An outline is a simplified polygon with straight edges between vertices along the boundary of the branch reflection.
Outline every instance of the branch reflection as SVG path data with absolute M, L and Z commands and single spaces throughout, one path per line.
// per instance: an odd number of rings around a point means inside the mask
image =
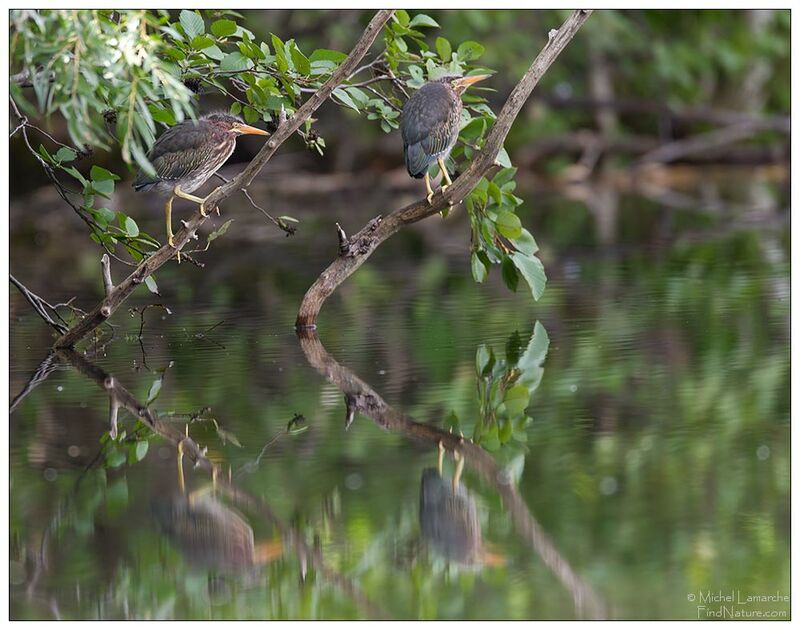
M 339 364 L 326 350 L 314 330 L 298 329 L 297 333 L 301 347 L 308 361 L 325 379 L 344 393 L 347 409 L 346 422 L 349 426 L 355 413 L 361 413 L 385 429 L 402 435 L 410 439 L 444 449 L 473 469 L 483 481 L 497 492 L 510 515 L 518 535 L 529 545 L 572 596 L 577 616 L 601 620 L 608 616 L 605 603 L 589 584 L 584 581 L 561 554 L 529 509 L 508 475 L 483 448 L 465 438 L 416 421 L 386 403 L 371 386 L 346 367 Z M 460 557 L 462 562 L 475 562 L 483 551 L 479 528 L 475 528 L 476 512 L 466 489 L 459 493 L 457 478 L 450 492 L 443 491 L 444 481 L 436 470 L 422 481 L 421 516 L 423 537 L 446 555 Z

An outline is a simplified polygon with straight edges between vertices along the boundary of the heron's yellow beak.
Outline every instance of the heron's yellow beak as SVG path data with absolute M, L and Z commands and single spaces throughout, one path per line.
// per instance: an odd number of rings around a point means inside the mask
M 243 124 L 238 124 L 233 127 L 238 133 L 243 135 L 246 134 L 267 136 L 270 135 L 269 132 L 263 130 L 249 125 Z
M 484 80 L 490 77 L 491 75 L 486 74 L 482 75 L 475 75 L 459 78 L 452 82 L 455 87 L 463 88 L 465 89 L 470 86 L 476 83 Z

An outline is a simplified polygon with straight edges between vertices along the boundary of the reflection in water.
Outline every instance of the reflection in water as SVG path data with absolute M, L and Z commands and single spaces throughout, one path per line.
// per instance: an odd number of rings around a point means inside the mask
M 577 616 L 598 619 L 607 617 L 606 605 L 593 588 L 578 575 L 554 544 L 526 505 L 507 472 L 502 469 L 488 452 L 473 442 L 426 424 L 419 423 L 399 412 L 383 400 L 372 387 L 347 368 L 339 364 L 326 350 L 314 330 L 300 328 L 297 333 L 304 353 L 309 362 L 320 374 L 344 393 L 347 406 L 347 422 L 352 421 L 351 416 L 357 411 L 370 418 L 380 426 L 414 440 L 424 442 L 453 453 L 455 459 L 472 467 L 480 476 L 501 498 L 521 539 L 532 548 L 572 596 Z M 457 486 L 460 472 L 456 471 L 455 481 Z
M 115 378 L 77 352 L 65 349 L 57 351 L 54 356 L 76 369 L 108 393 L 112 417 L 121 409 L 126 409 L 150 430 L 175 447 L 179 455 L 179 467 L 184 455 L 195 469 L 210 474 L 213 485 L 185 495 L 183 491 L 182 471 L 179 477 L 180 492 L 169 502 L 151 505 L 156 520 L 182 551 L 190 564 L 226 571 L 262 565 L 283 556 L 285 542 L 292 550 L 300 568 L 301 586 L 309 569 L 313 569 L 320 582 L 334 585 L 357 605 L 359 612 L 381 620 L 388 616 L 384 610 L 363 594 L 352 581 L 327 565 L 318 546 L 309 546 L 301 533 L 285 523 L 263 497 L 251 494 L 222 474 L 220 465 L 210 460 L 206 454 L 207 449 L 163 419 L 148 406 L 143 404 Z M 216 492 L 249 513 L 257 514 L 278 533 L 279 539 L 255 544 L 253 529 L 242 513 L 218 500 Z M 39 577 L 38 572 L 28 586 L 29 598 L 32 600 Z M 43 550 L 48 541 L 42 539 Z
M 171 500 L 159 500 L 152 503 L 153 512 L 160 526 L 181 550 L 189 563 L 195 566 L 224 571 L 229 571 L 263 565 L 281 556 L 282 548 L 280 541 L 273 541 L 256 544 L 252 527 L 241 513 L 223 503 L 211 492 L 202 490 L 190 496 L 175 494 Z
M 482 542 L 480 521 L 476 504 L 463 483 L 446 480 L 435 467 L 423 470 L 420 492 L 420 527 L 422 536 L 432 550 L 441 555 L 447 560 L 466 565 L 480 564 L 482 560 Z

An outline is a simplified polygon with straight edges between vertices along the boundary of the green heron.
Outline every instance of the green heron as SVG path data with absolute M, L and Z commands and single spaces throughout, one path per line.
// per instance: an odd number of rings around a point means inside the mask
M 441 186 L 443 191 L 452 183 L 444 163 L 457 140 L 461 121 L 462 104 L 461 95 L 471 85 L 485 79 L 490 75 L 475 75 L 466 77 L 446 76 L 427 83 L 410 97 L 403 108 L 400 127 L 404 145 L 404 156 L 409 175 L 414 178 L 424 178 L 428 194 L 427 199 L 430 204 L 434 193 L 431 187 L 428 169 L 434 162 L 438 162 L 445 184 Z
M 433 468 L 424 469 L 421 480 L 419 520 L 422 537 L 431 549 L 447 560 L 466 566 L 478 566 L 482 565 L 499 566 L 505 564 L 505 557 L 492 551 L 490 545 L 483 542 L 480 520 L 476 502 L 460 479 L 463 468 L 464 459 L 458 452 L 454 452 L 457 464 L 453 479 L 449 481 L 442 476 L 442 467 L 444 450 L 440 442 L 438 470 Z
M 157 139 L 148 157 L 156 172 L 152 177 L 140 170 L 133 184 L 135 191 L 154 191 L 166 197 L 165 214 L 168 243 L 174 247 L 171 220 L 172 201 L 176 196 L 199 204 L 201 215 L 206 216 L 203 198 L 190 194 L 204 183 L 225 163 L 235 149 L 236 138 L 242 134 L 270 135 L 266 131 L 247 125 L 238 117 L 224 113 L 210 113 L 196 121 L 184 121 L 170 128 Z
M 151 509 L 160 527 L 184 553 L 191 564 L 226 571 L 230 571 L 263 565 L 279 558 L 284 550 L 281 542 L 278 538 L 259 542 L 255 540 L 253 529 L 242 514 L 218 500 L 212 493 L 198 493 L 193 496 L 176 495 L 168 499 L 158 499 L 151 504 Z

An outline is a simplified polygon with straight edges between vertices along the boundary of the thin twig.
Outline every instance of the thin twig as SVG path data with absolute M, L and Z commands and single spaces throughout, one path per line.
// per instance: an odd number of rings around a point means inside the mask
M 254 208 L 258 210 L 268 219 L 279 228 L 285 232 L 288 237 L 296 233 L 296 227 L 286 224 L 282 219 L 274 217 L 270 214 L 262 207 L 255 202 L 249 192 L 246 188 L 241 188 L 240 190 Z M 218 173 L 213 174 L 219 179 L 225 183 L 229 183 L 231 180 Z
M 9 275 L 10 281 L 15 285 L 20 292 L 43 320 L 60 334 L 64 334 L 68 330 L 67 323 L 57 312 L 55 308 L 45 300 L 30 290 L 10 273 Z M 61 321 L 56 321 L 50 314 L 51 311 L 56 318 Z

